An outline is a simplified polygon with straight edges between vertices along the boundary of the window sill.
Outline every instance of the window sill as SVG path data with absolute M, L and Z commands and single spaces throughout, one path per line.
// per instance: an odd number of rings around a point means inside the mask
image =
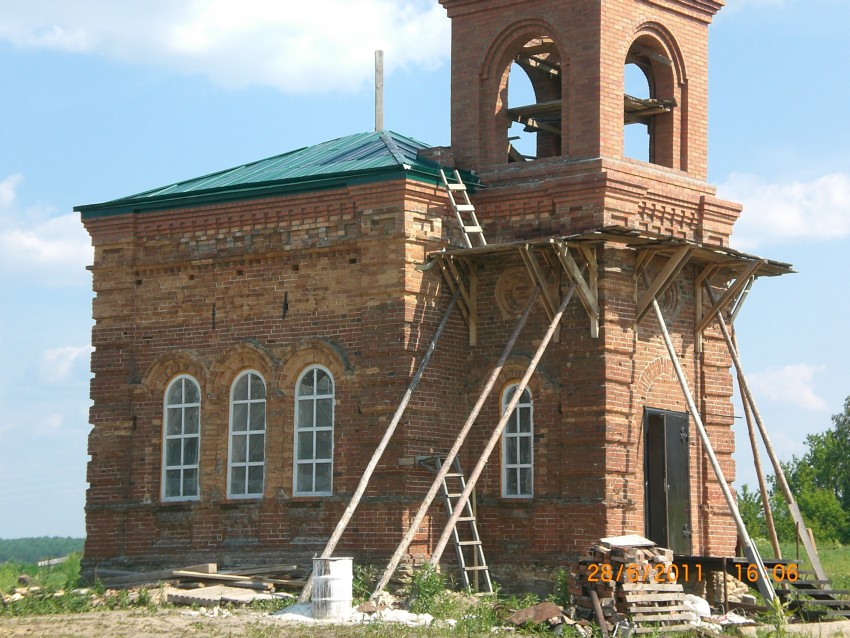
M 296 504 L 318 504 L 327 502 L 333 499 L 332 493 L 327 495 L 306 495 L 292 496 L 288 501 L 289 503 Z
M 158 504 L 154 503 L 150 503 L 150 505 L 155 505 L 161 508 L 166 508 L 173 511 L 188 511 L 196 508 L 201 503 L 200 499 L 185 499 L 181 500 L 160 500 Z
M 243 507 L 247 508 L 252 507 L 258 507 L 262 501 L 262 497 L 251 497 L 249 498 L 230 498 L 219 501 L 218 504 L 221 508 L 228 509 L 238 509 Z

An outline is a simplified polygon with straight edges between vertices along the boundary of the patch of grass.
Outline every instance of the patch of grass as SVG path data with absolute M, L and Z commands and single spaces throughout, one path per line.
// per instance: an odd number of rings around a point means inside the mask
M 435 615 L 438 600 L 446 590 L 444 578 L 429 562 L 415 570 L 412 577 L 410 611 L 417 614 L 428 613 Z
M 850 589 L 850 552 L 847 547 L 836 544 L 819 546 L 818 552 L 821 562 L 827 575 L 836 589 Z M 799 562 L 799 569 L 811 569 L 810 563 L 801 545 L 800 549 L 800 557 L 798 561 L 797 556 L 797 547 L 795 543 L 780 543 L 780 548 L 784 559 Z M 772 547 L 767 539 L 756 539 L 756 544 L 762 556 L 768 558 L 773 556 Z
M 81 557 L 80 553 L 70 554 L 67 561 L 58 565 L 39 567 L 33 563 L 7 562 L 0 565 L 0 591 L 9 592 L 20 586 L 17 581 L 21 575 L 25 575 L 31 579 L 30 584 L 47 588 L 58 589 L 64 589 L 76 587 L 80 579 L 80 561 Z
M 568 607 L 572 602 L 572 597 L 569 591 L 571 578 L 568 570 L 561 568 L 556 572 L 556 580 L 554 589 L 552 593 L 547 599 L 564 608 Z
M 353 580 L 352 584 L 353 594 L 353 603 L 357 605 L 369 599 L 378 581 L 380 575 L 378 566 L 373 565 L 361 565 L 355 564 L 353 568 Z

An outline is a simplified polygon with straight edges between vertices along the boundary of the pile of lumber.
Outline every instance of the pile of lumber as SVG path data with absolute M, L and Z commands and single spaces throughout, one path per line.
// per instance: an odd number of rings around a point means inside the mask
M 276 598 L 291 598 L 292 594 L 285 591 L 301 591 L 310 572 L 305 568 L 290 564 L 240 568 L 236 570 L 219 570 L 216 562 L 178 568 L 139 573 L 133 572 L 112 572 L 107 576 L 100 577 L 102 584 L 109 589 L 128 589 L 146 585 L 167 584 L 167 602 L 178 604 L 210 604 L 220 602 L 243 603 Z
M 619 623 L 632 625 L 637 634 L 692 628 L 693 616 L 685 605 L 685 594 L 681 584 L 676 581 L 677 570 L 672 565 L 673 554 L 671 550 L 658 547 L 645 539 L 630 536 L 604 539 L 590 548 L 585 557 L 579 560 L 572 573 L 573 579 L 570 590 L 578 613 L 596 618 L 605 634 Z

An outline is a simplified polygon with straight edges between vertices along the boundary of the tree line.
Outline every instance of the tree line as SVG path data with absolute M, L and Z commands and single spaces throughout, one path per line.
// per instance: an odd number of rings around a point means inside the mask
M 68 537 L 33 537 L 35 538 L 0 539 L 0 564 L 11 561 L 25 563 L 35 563 L 41 560 L 66 556 L 74 552 L 82 552 L 85 539 Z
M 806 451 L 799 457 L 794 455 L 790 461 L 781 464 L 787 480 L 807 524 L 812 530 L 818 542 L 850 544 L 850 396 L 845 400 L 843 412 L 832 417 L 833 426 L 824 432 L 808 435 L 805 441 Z M 751 537 L 768 537 L 762 500 L 759 493 L 744 485 L 737 493 L 739 510 Z M 796 538 L 795 526 L 775 477 L 769 476 L 769 502 L 779 540 L 793 542 Z

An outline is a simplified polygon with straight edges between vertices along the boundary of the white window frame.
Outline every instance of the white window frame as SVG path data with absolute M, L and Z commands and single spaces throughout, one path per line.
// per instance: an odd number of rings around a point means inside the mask
M 263 498 L 266 482 L 265 454 L 267 426 L 267 399 L 268 389 L 263 375 L 252 369 L 241 371 L 233 381 L 230 392 L 229 409 L 227 484 L 227 496 L 231 499 L 240 499 Z M 248 492 L 248 472 L 250 467 L 263 467 L 263 486 L 260 492 Z M 234 409 L 237 404 L 245 404 L 249 406 L 246 414 L 246 429 L 234 433 Z M 250 405 L 263 403 L 263 430 L 251 430 Z M 250 440 L 252 436 L 263 434 L 263 452 L 261 461 L 250 461 Z M 232 492 L 232 476 L 234 468 L 245 468 L 245 492 L 236 493 Z M 233 462 L 233 441 L 236 436 L 242 436 L 246 437 L 245 454 L 245 461 Z M 235 401 L 234 396 L 237 385 L 242 378 L 248 376 L 248 398 Z M 251 399 L 251 376 L 256 377 L 263 385 L 263 399 Z
M 524 401 L 522 397 L 515 407 L 514 411 L 502 434 L 502 497 L 513 499 L 529 499 L 534 497 L 534 437 L 533 398 L 530 389 L 526 388 L 524 392 L 528 394 L 528 400 Z M 511 383 L 505 387 L 502 393 L 501 412 L 503 415 L 510 401 L 510 390 L 518 388 L 518 383 Z M 529 446 L 529 463 L 521 463 L 519 447 L 521 439 L 527 439 Z M 519 432 L 519 411 L 527 411 L 529 422 L 529 432 Z M 517 472 L 517 494 L 508 494 L 509 472 Z M 527 493 L 522 493 L 522 483 L 520 479 L 522 470 L 528 470 L 530 475 L 529 485 L 531 490 Z M 509 464 L 507 452 L 510 445 L 516 446 L 516 463 Z M 518 427 L 516 432 L 509 432 L 510 426 L 515 419 Z
M 163 502 L 192 501 L 200 500 L 201 416 L 201 390 L 200 385 L 194 377 L 186 374 L 177 375 L 168 385 L 163 396 L 162 462 L 161 489 L 161 498 Z M 180 471 L 180 494 L 176 496 L 167 496 L 167 476 L 169 471 Z M 196 439 L 197 451 L 196 464 L 184 464 L 184 453 L 186 442 L 191 439 Z M 198 428 L 196 433 L 186 433 L 186 409 L 197 408 L 198 414 Z M 168 441 L 180 441 L 180 462 L 168 466 Z M 169 409 L 180 409 L 180 425 L 178 434 L 168 434 L 169 418 Z M 195 484 L 196 494 L 184 495 L 184 475 L 187 470 L 194 470 L 196 474 Z M 187 382 L 193 384 L 198 394 L 198 401 L 186 403 L 185 398 L 185 386 Z M 176 383 L 183 384 L 180 403 L 169 404 L 169 396 Z
M 294 449 L 293 458 L 293 496 L 329 496 L 333 494 L 334 436 L 335 432 L 335 394 L 336 386 L 333 374 L 326 367 L 319 365 L 311 365 L 300 374 L 295 385 L 295 414 L 293 444 Z M 314 378 L 314 395 L 300 395 L 301 381 L 309 374 L 314 374 L 316 370 L 321 371 L 328 375 L 331 383 L 331 394 L 317 394 L 315 388 Z M 330 426 L 316 427 L 316 401 L 331 399 L 331 421 Z M 316 438 L 317 432 L 331 432 L 330 451 L 330 458 L 316 458 Z M 315 491 L 316 475 L 316 467 L 321 464 L 330 466 L 330 489 L 326 491 Z M 312 482 L 314 489 L 310 491 L 298 490 L 298 477 L 299 467 L 304 465 L 311 465 L 313 469 L 312 474 Z M 314 456 L 304 459 L 299 458 L 299 433 L 311 432 L 313 436 L 312 447 Z M 305 428 L 299 427 L 302 402 L 311 402 L 313 406 L 313 426 Z

